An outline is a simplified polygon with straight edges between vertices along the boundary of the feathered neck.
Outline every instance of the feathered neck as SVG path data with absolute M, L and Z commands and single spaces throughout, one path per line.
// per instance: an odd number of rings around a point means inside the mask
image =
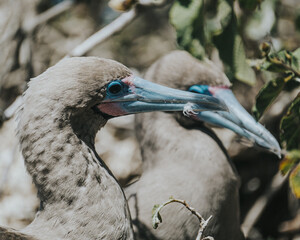
M 100 114 L 97 118 L 92 109 L 82 112 L 60 106 L 57 101 L 42 100 L 36 101 L 29 96 L 25 96 L 24 104 L 19 116 L 18 134 L 20 138 L 20 143 L 26 166 L 38 190 L 38 195 L 41 201 L 41 207 L 34 221 L 22 232 L 32 234 L 39 239 L 132 239 L 132 232 L 129 213 L 122 189 L 94 150 L 94 141 L 95 135 L 99 128 L 105 125 L 106 121 Z

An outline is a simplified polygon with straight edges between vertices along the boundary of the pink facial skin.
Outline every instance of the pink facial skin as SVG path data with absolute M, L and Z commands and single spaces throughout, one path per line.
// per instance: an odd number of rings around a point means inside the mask
M 134 82 L 134 76 L 132 75 L 129 76 L 121 80 L 122 82 L 131 87 L 132 86 L 134 86 L 133 80 Z
M 218 91 L 224 89 L 226 90 L 230 88 L 227 86 L 216 86 L 218 87 L 214 86 L 213 87 L 209 87 L 209 91 L 214 97 L 217 92 Z
M 128 86 L 133 93 L 135 89 L 134 80 L 134 76 L 132 75 L 129 76 L 121 80 L 124 84 L 128 85 Z
M 121 106 L 117 103 L 102 103 L 97 106 L 100 111 L 111 116 L 122 116 L 128 114 L 127 112 L 123 110 Z

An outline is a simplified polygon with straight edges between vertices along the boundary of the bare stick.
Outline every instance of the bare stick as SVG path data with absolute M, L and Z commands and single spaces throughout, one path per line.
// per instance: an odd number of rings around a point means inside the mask
M 12 104 L 4 111 L 4 115 L 5 119 L 10 119 L 17 111 L 21 105 L 23 100 L 22 101 L 22 96 L 18 96 Z
M 139 0 L 139 4 L 145 6 L 151 6 L 160 7 L 166 5 L 166 4 L 171 2 L 174 0 Z
M 0 198 L 1 198 L 4 192 L 5 188 L 5 186 L 9 177 L 9 173 L 12 166 L 17 159 L 18 147 L 18 143 L 14 143 L 13 151 L 12 151 L 10 159 L 8 164 L 4 170 L 2 171 L 4 172 L 0 180 Z
M 207 220 L 202 219 L 204 220 L 201 222 L 200 223 L 200 227 L 198 231 L 198 233 L 196 239 L 197 240 L 201 240 L 202 238 L 202 236 L 203 232 L 211 218 L 212 218 L 212 214 Z M 209 239 L 213 240 L 214 238 L 210 236 L 203 238 L 205 239 Z
M 242 230 L 246 238 L 248 237 L 251 230 L 261 215 L 263 211 L 276 192 L 278 191 L 287 179 L 287 177 L 282 175 L 279 171 L 273 178 L 271 184 L 271 185 L 267 190 L 262 196 L 258 198 L 254 204 L 248 212 L 243 223 L 242 224 Z
M 109 24 L 91 36 L 82 43 L 72 50 L 67 56 L 67 57 L 74 56 L 82 56 L 87 52 L 100 43 L 104 41 L 110 37 L 114 34 L 120 31 L 131 22 L 132 22 L 137 15 L 137 12 L 135 8 L 134 8 L 129 11 L 120 15 L 119 17 Z
M 32 33 L 38 26 L 47 22 L 51 19 L 59 15 L 68 10 L 74 5 L 74 1 L 70 0 L 66 0 L 56 5 L 42 13 L 38 15 L 32 19 L 24 22 L 23 26 L 22 27 L 23 31 L 28 34 Z
M 71 51 L 66 57 L 78 56 L 82 56 L 84 55 L 90 50 L 97 45 L 101 43 L 113 35 L 121 31 L 138 16 L 138 13 L 136 7 L 134 7 L 129 11 L 122 14 L 116 19 L 112 22 L 95 33 Z M 139 0 L 137 4 L 148 7 L 160 7 L 172 1 L 173 0 Z
M 175 199 L 173 197 L 169 197 L 171 198 L 166 202 L 160 205 L 155 205 L 153 208 L 152 213 L 153 211 L 152 218 L 152 224 L 154 229 L 155 229 L 159 226 L 157 225 L 162 222 L 162 219 L 159 212 L 162 208 L 171 203 L 175 202 L 179 203 L 183 205 L 194 215 L 198 218 L 199 222 L 199 228 L 196 240 L 201 240 L 208 239 L 213 240 L 214 238 L 209 236 L 209 237 L 202 238 L 203 231 L 204 231 L 208 223 L 212 217 L 211 215 L 206 221 L 203 217 L 202 217 L 200 213 L 199 213 L 192 207 L 187 204 L 185 200 Z

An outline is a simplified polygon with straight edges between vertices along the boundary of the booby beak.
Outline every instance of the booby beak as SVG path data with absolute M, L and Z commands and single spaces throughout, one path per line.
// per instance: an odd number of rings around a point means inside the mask
M 191 111 L 196 112 L 212 110 L 213 111 L 228 111 L 226 104 L 223 101 L 211 96 L 173 89 L 150 82 L 138 77 L 131 76 L 124 79 L 112 81 L 107 86 L 105 99 L 96 107 L 103 113 L 112 117 L 137 113 L 143 112 L 160 111 Z
M 190 91 L 208 95 L 213 96 L 225 102 L 230 112 L 219 111 L 211 112 L 200 112 L 193 116 L 194 119 L 200 120 L 211 123 L 215 125 L 230 129 L 239 135 L 248 139 L 254 144 L 266 149 L 276 154 L 280 159 L 281 155 L 281 149 L 277 141 L 271 133 L 263 126 L 254 119 L 241 105 L 235 97 L 232 91 L 226 87 L 213 87 L 206 85 L 195 85 L 189 88 L 189 92 Z

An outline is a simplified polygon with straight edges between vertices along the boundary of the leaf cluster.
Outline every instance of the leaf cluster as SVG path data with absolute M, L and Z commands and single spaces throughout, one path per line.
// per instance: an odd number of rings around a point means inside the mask
M 275 11 L 276 0 L 239 0 L 238 4 L 242 12 L 242 15 L 235 9 L 233 0 L 175 0 L 170 12 L 170 21 L 176 29 L 177 35 L 177 41 L 180 48 L 184 49 L 200 60 L 206 57 L 211 57 L 216 50 L 224 65 L 226 74 L 231 81 L 239 80 L 250 85 L 254 85 L 256 81 L 256 75 L 253 66 L 255 66 L 257 71 L 262 71 L 273 77 L 261 89 L 256 98 L 256 103 L 253 108 L 253 114 L 258 121 L 263 114 L 271 105 L 282 91 L 290 91 L 300 86 L 300 48 L 292 52 L 287 50 L 275 51 L 270 43 L 264 42 L 260 46 L 261 59 L 251 60 L 247 59 L 246 49 L 245 47 L 247 42 L 260 39 L 272 30 L 276 20 Z M 300 155 L 300 95 L 298 95 L 291 104 L 286 114 L 282 119 L 280 125 L 280 139 L 282 145 L 288 152 L 280 166 L 280 169 L 283 174 L 290 172 L 290 185 L 296 196 L 300 198 L 300 167 L 299 163 Z
M 202 59 L 211 54 L 216 48 L 225 66 L 227 76 L 229 77 L 231 81 L 236 79 L 251 85 L 255 83 L 256 79 L 254 70 L 249 65 L 246 59 L 246 55 L 244 45 L 239 29 L 237 18 L 233 9 L 234 0 L 211 0 L 213 1 L 195 0 L 188 1 L 180 0 L 176 0 L 170 11 L 170 21 L 176 29 L 177 35 L 177 39 L 179 46 L 187 51 L 197 58 Z
M 258 69 L 274 73 L 275 78 L 264 85 L 256 97 L 256 103 L 253 108 L 253 113 L 257 120 L 260 118 L 266 110 L 274 101 L 283 90 L 292 90 L 300 86 L 300 48 L 292 52 L 284 50 L 277 52 L 271 52 L 271 46 L 267 43 L 263 43 L 261 46 L 262 55 L 264 57 L 258 66 Z M 300 92 L 297 97 L 292 102 L 285 116 L 281 119 L 280 126 L 280 139 L 282 144 L 288 152 L 287 153 L 279 166 L 280 170 L 284 175 L 290 172 L 289 179 L 290 185 L 296 197 L 300 198 L 300 121 Z

